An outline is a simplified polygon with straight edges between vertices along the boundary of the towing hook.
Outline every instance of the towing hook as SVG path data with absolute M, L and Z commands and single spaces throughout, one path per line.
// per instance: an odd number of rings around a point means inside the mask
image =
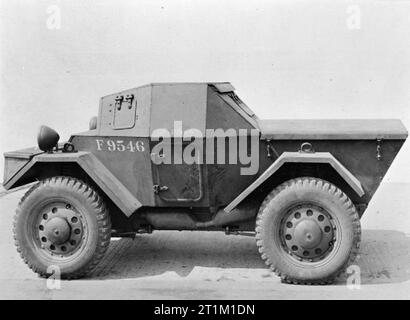
M 299 152 L 306 153 L 315 153 L 315 152 L 311 143 L 307 142 L 303 142 L 305 143 L 302 143 L 300 147 Z

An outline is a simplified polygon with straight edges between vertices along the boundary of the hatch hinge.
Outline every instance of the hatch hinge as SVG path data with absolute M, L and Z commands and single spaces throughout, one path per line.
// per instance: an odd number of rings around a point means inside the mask
M 119 111 L 121 110 L 121 106 L 124 99 L 124 96 L 120 95 L 121 96 L 116 96 L 115 101 L 115 108 Z
M 153 185 L 153 191 L 155 194 L 159 194 L 159 192 L 166 191 L 169 189 L 168 187 L 164 185 L 164 186 L 157 185 Z
M 132 103 L 134 99 L 134 95 L 132 94 L 127 94 L 125 98 L 125 103 L 128 104 L 128 109 L 131 109 L 132 107 Z

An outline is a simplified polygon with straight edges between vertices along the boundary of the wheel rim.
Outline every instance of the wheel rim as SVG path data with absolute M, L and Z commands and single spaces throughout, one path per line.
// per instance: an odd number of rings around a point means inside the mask
M 313 262 L 321 260 L 328 256 L 333 249 L 336 239 L 336 226 L 330 214 L 323 208 L 315 205 L 307 204 L 303 204 L 290 209 L 281 221 L 280 230 L 281 243 L 286 252 L 295 259 L 299 261 Z
M 42 251 L 52 256 L 58 256 L 62 258 L 71 256 L 80 250 L 85 239 L 87 232 L 85 223 L 83 221 L 83 216 L 80 211 L 75 208 L 72 204 L 64 202 L 54 202 L 43 206 L 39 213 L 39 217 L 36 226 L 36 237 L 39 242 L 39 246 Z

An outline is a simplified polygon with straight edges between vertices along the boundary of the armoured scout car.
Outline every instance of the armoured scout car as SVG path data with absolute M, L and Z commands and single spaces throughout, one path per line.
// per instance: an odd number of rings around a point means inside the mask
M 230 83 L 179 83 L 175 84 L 151 84 L 100 98 L 98 117 L 91 119 L 89 130 L 72 135 L 67 143 L 60 143 L 57 132 L 45 126 L 40 127 L 37 147 L 5 153 L 4 188 L 9 189 L 35 182 L 22 198 L 15 215 L 14 236 L 18 252 L 32 270 L 45 277 L 50 265 L 59 266 L 62 278 L 77 278 L 86 275 L 97 265 L 108 248 L 111 236 L 124 237 L 160 230 L 205 230 L 254 235 L 262 259 L 285 282 L 303 284 L 323 284 L 331 282 L 354 260 L 358 250 L 361 236 L 360 219 L 385 174 L 407 137 L 407 132 L 400 120 L 260 120 L 236 94 Z

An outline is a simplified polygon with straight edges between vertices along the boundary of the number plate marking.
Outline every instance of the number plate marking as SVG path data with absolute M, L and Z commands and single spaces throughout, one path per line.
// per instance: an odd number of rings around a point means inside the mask
M 128 142 L 124 142 L 124 140 L 117 140 L 109 139 L 105 140 L 101 139 L 96 139 L 97 152 L 98 151 L 103 151 L 116 152 L 114 151 L 123 152 L 144 152 L 145 148 L 144 141 L 138 140 L 135 141 L 131 140 Z

